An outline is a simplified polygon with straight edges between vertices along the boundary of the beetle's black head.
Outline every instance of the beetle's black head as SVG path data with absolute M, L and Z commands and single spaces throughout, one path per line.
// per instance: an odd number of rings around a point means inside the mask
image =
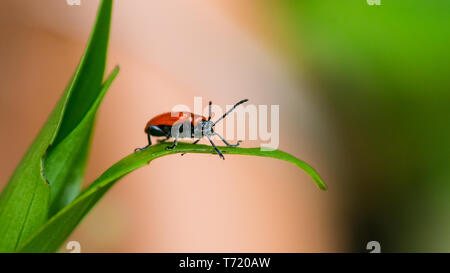
M 209 136 L 214 134 L 214 132 L 213 128 L 215 124 L 212 121 L 208 120 L 202 120 L 199 125 L 201 133 L 204 136 Z

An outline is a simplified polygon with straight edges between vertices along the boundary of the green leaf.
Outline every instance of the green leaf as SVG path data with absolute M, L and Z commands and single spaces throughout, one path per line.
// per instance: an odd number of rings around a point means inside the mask
M 112 7 L 112 0 L 101 1 L 96 22 L 84 54 L 69 86 L 69 91 L 70 95 L 62 122 L 57 135 L 45 158 L 44 165 L 44 174 L 50 184 L 50 191 L 49 216 L 54 215 L 57 211 L 71 202 L 80 192 L 86 164 L 94 123 L 93 117 L 88 124 L 85 124 L 82 131 L 74 132 L 75 128 L 79 128 L 81 121 L 101 93 L 105 67 L 111 17 Z
M 69 205 L 61 210 L 53 217 L 18 250 L 21 252 L 52 252 L 56 251 L 72 232 L 90 210 L 113 185 L 121 178 L 127 174 L 139 168 L 148 164 L 153 160 L 159 157 L 179 153 L 210 153 L 215 154 L 213 147 L 206 145 L 196 145 L 184 143 L 179 143 L 174 150 L 167 150 L 166 147 L 171 143 L 165 143 L 152 146 L 142 152 L 134 153 L 122 159 L 107 170 L 84 191 Z M 266 157 L 270 157 L 283 160 L 294 164 L 302 169 L 311 176 L 320 189 L 325 190 L 326 186 L 315 170 L 303 161 L 289 154 L 279 150 L 269 151 L 263 151 L 259 148 L 247 148 L 217 147 L 225 154 L 236 154 Z
M 93 32 L 84 54 L 76 71 L 65 91 L 45 124 L 14 172 L 7 185 L 0 196 L 0 252 L 12 252 L 43 224 L 48 219 L 50 206 L 55 207 L 54 212 L 63 205 L 71 201 L 67 196 L 76 196 L 79 192 L 79 185 L 83 175 L 92 127 L 92 123 L 84 126 L 83 132 L 79 132 L 78 143 L 71 148 L 68 136 L 74 134 L 74 129 L 79 128 L 78 124 L 92 106 L 94 101 L 99 97 L 106 59 L 106 54 L 112 5 L 112 0 L 106 0 L 101 3 Z M 61 153 L 65 153 L 68 165 L 57 164 L 57 159 L 61 157 Z M 55 198 L 56 196 L 66 196 L 62 199 Z M 61 195 L 62 191 L 67 195 Z

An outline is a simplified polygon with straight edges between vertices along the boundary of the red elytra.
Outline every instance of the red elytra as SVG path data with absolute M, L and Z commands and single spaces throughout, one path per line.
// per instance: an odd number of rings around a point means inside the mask
M 207 118 L 203 116 L 188 112 L 167 112 L 156 116 L 150 120 L 147 124 L 145 128 L 145 132 L 147 132 L 148 128 L 153 125 L 154 126 L 165 125 L 172 126 L 176 123 L 180 123 L 187 122 L 195 126 L 199 124 L 202 120 L 207 122 Z

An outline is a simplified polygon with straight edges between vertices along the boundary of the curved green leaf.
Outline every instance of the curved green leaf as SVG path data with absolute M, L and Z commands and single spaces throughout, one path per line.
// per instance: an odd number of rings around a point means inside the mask
M 53 215 L 60 209 L 68 204 L 79 194 L 85 170 L 87 159 L 94 123 L 93 117 L 88 124 L 83 125 L 84 129 L 74 137 L 74 130 L 79 127 L 81 121 L 93 106 L 93 104 L 102 93 L 102 84 L 106 63 L 106 58 L 112 9 L 112 0 L 105 0 L 101 2 L 93 30 L 84 54 L 69 86 L 68 90 L 69 96 L 60 127 L 57 134 L 44 159 L 43 173 L 50 184 L 49 216 Z
M 58 198 L 62 192 L 72 192 L 73 198 L 80 192 L 80 183 L 84 170 L 93 122 L 89 126 L 85 126 L 85 133 L 76 141 L 80 142 L 71 148 L 67 144 L 64 150 L 57 148 L 73 131 L 99 96 L 104 73 L 112 5 L 112 0 L 103 0 L 100 6 L 95 26 L 85 52 L 75 73 L 52 113 L 11 177 L 7 185 L 0 196 L 0 252 L 12 252 L 43 224 L 48 219 L 50 207 L 55 207 L 55 211 L 68 202 Z M 70 166 L 57 165 L 58 150 L 64 152 L 70 162 Z
M 139 168 L 148 164 L 155 159 L 167 155 L 179 153 L 210 153 L 215 154 L 213 147 L 206 145 L 196 145 L 184 143 L 179 143 L 174 150 L 167 150 L 168 143 L 151 146 L 142 152 L 134 153 L 124 158 L 115 164 L 106 171 L 97 179 L 70 204 L 61 210 L 53 217 L 18 250 L 24 252 L 52 252 L 56 251 L 90 210 L 110 188 L 114 183 L 127 174 Z M 279 150 L 269 151 L 263 151 L 259 148 L 247 148 L 217 147 L 225 154 L 236 154 L 266 157 L 270 157 L 283 160 L 294 164 L 302 169 L 311 176 L 320 189 L 325 190 L 326 186 L 316 171 L 305 162 L 289 154 Z

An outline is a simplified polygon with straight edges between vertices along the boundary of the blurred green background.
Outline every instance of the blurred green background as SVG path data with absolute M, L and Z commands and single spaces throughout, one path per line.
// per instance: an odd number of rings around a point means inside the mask
M 131 0 L 114 2 L 108 65 L 120 64 L 121 72 L 101 106 L 85 181 L 87 185 L 115 162 L 146 142 L 142 129 L 149 118 L 180 103 L 190 105 L 196 95 L 222 106 L 246 97 L 254 104 L 280 104 L 280 148 L 302 158 L 317 169 L 330 188 L 327 192 L 319 191 L 306 175 L 286 164 L 267 160 L 230 157 L 224 162 L 204 156 L 165 157 L 123 179 L 89 215 L 70 239 L 82 242 L 82 252 L 97 251 L 245 252 L 354 251 L 368 252 L 365 248 L 368 241 L 380 241 L 382 252 L 450 251 L 450 124 L 450 67 L 450 0 L 381 0 L 381 5 L 368 5 L 367 0 L 233 0 L 199 1 L 183 0 L 163 1 Z M 0 9 L 0 54 L 3 64 L 0 68 L 0 120 L 6 129 L 1 135 L 0 189 L 4 186 L 27 147 L 41 127 L 73 72 L 90 32 L 99 1 L 82 1 L 81 6 L 70 6 L 64 1 L 3 0 Z M 196 174 L 198 165 L 209 167 L 201 170 L 204 177 L 214 177 L 214 182 L 191 175 L 187 181 L 184 173 Z
M 353 251 L 363 251 L 360 241 L 378 240 L 383 251 L 450 251 L 450 124 L 450 67 L 450 1 L 442 0 L 431 1 L 409 0 L 381 1 L 381 5 L 369 5 L 365 0 L 353 0 L 289 1 L 267 1 L 267 13 L 279 22 L 277 32 L 281 33 L 285 42 L 282 46 L 301 72 L 306 75 L 312 90 L 322 101 L 324 110 L 335 125 L 343 156 L 346 209 L 345 216 L 351 225 Z

